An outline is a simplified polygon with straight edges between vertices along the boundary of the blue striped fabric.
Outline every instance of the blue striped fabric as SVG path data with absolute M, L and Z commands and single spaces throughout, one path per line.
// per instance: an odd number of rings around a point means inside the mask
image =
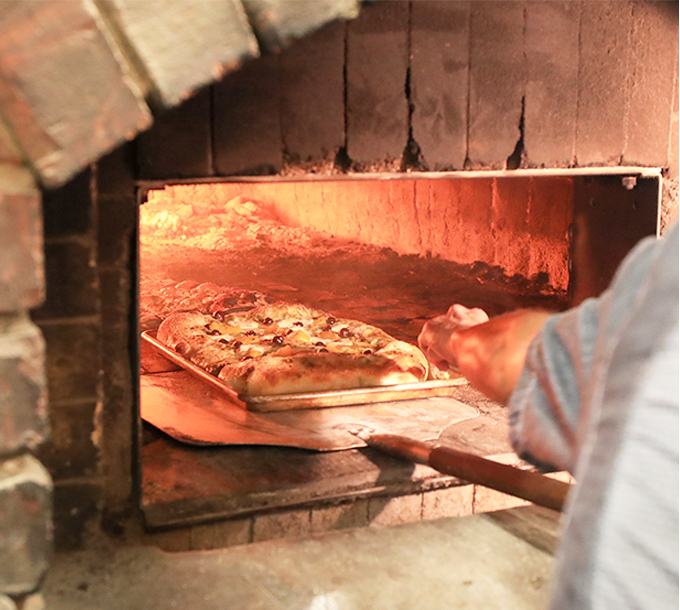
M 578 483 L 568 502 L 564 518 L 563 541 L 559 552 L 552 609 L 586 610 L 590 608 L 674 610 L 678 608 L 678 410 L 679 398 L 678 295 L 678 225 L 662 240 L 650 238 L 638 245 L 622 264 L 609 289 L 599 299 L 589 299 L 577 308 L 551 318 L 531 345 L 520 382 L 510 402 L 511 440 L 519 455 L 540 465 L 547 464 L 572 471 Z

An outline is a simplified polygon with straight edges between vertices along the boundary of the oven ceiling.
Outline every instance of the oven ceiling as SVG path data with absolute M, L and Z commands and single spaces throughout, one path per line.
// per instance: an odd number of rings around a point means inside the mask
M 191 96 L 197 89 L 237 69 L 246 60 L 275 51 L 332 20 L 355 18 L 359 11 L 359 0 L 216 0 L 209 2 L 188 2 L 184 0 L 26 0 L 0 4 L 0 162 L 28 166 L 39 183 L 50 189 L 64 184 L 83 167 L 151 125 L 155 115 Z

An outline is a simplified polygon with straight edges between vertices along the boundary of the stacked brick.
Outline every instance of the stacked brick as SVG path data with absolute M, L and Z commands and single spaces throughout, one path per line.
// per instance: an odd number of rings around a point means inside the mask
M 261 54 L 258 42 L 267 50 L 275 50 L 329 21 L 357 16 L 359 0 L 318 0 L 288 3 L 282 0 L 222 0 L 206 3 L 188 3 L 183 0 L 29 0 L 19 3 L 4 3 L 0 8 L 0 85 L 0 110 L 20 149 L 42 185 L 50 189 L 65 183 L 84 167 L 151 126 L 155 115 L 195 95 L 199 89 Z
M 11 609 L 31 598 L 36 604 L 42 601 L 35 593 L 48 566 L 52 550 L 52 482 L 46 469 L 33 454 L 39 444 L 45 440 L 48 431 L 47 420 L 46 385 L 44 369 L 45 345 L 40 331 L 30 320 L 27 310 L 40 304 L 44 295 L 44 284 L 40 192 L 33 182 L 31 175 L 22 167 L 16 147 L 5 137 L 1 137 L 0 186 L 0 273 L 0 533 L 0 607 Z

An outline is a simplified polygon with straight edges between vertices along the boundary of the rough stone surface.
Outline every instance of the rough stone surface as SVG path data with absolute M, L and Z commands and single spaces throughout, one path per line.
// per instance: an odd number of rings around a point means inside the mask
M 573 162 L 575 151 L 575 135 L 577 110 L 579 22 L 580 4 L 568 1 L 538 2 L 528 2 L 526 31 L 527 78 L 525 107 L 524 146 L 529 166 L 566 167 Z
M 250 543 L 250 534 L 252 526 L 252 519 L 248 518 L 242 519 L 233 519 L 220 522 L 202 525 L 198 525 L 191 528 L 191 550 L 205 550 L 233 546 Z
M 44 236 L 47 241 L 52 238 L 61 239 L 67 237 L 86 237 L 91 231 L 93 219 L 95 215 L 90 194 L 91 182 L 91 172 L 87 167 L 61 188 L 44 191 L 42 203 L 44 230 Z
M 578 116 L 576 142 L 576 158 L 579 165 L 586 166 L 595 164 L 606 165 L 618 164 L 624 151 L 625 141 L 625 121 L 627 70 L 629 49 L 628 45 L 631 26 L 632 3 L 625 1 L 584 2 L 581 23 L 581 42 L 580 47 Z
M 633 9 L 633 27 L 630 51 L 630 97 L 626 130 L 627 135 L 623 163 L 650 165 L 664 167 L 669 166 L 670 138 L 669 119 L 677 84 L 675 80 L 678 57 L 678 2 L 636 2 Z
M 108 348 L 102 353 L 103 377 L 103 402 L 98 435 L 106 477 L 106 508 L 111 515 L 124 512 L 135 492 L 133 476 L 135 451 L 132 433 L 136 426 L 135 417 L 134 378 L 137 372 L 131 362 L 131 354 L 134 348 L 128 343 L 131 333 L 129 312 L 133 307 L 129 271 L 125 268 L 100 271 L 102 295 L 102 341 Z
M 660 207 L 659 228 L 660 235 L 662 235 L 673 226 L 674 223 L 678 222 L 679 215 L 679 197 L 680 187 L 678 183 L 678 177 L 674 178 L 665 178 L 662 182 L 662 199 Z
M 144 544 L 150 546 L 154 546 L 164 551 L 172 553 L 191 550 L 191 528 L 180 528 L 146 534 L 143 539 Z
M 93 321 L 80 323 L 39 324 L 46 341 L 46 367 L 50 402 L 81 400 L 97 400 L 100 384 L 100 333 L 99 324 Z
M 0 540 L 0 591 L 10 595 L 17 595 L 29 593 L 35 590 L 47 568 L 51 557 L 52 547 L 52 484 L 47 472 L 37 459 L 28 454 L 0 462 L 0 531 L 4 532 Z
M 344 81 L 343 77 L 344 59 L 345 24 L 341 22 L 331 25 L 289 46 L 280 56 L 282 93 L 281 118 L 282 135 L 285 149 L 291 161 L 319 161 L 334 155 L 344 144 Z
M 48 442 L 41 446 L 36 454 L 48 470 L 55 481 L 75 477 L 91 476 L 97 473 L 98 465 L 98 454 L 97 449 L 93 442 L 94 422 L 96 403 L 86 403 L 73 405 L 61 405 L 50 410 L 50 438 Z
M 141 179 L 156 179 L 185 178 L 210 175 L 212 171 L 210 155 L 210 91 L 206 89 L 180 105 L 160 114 L 152 128 L 139 136 L 135 142 L 137 165 L 137 176 Z
M 103 292 L 102 268 L 128 269 L 132 253 L 135 247 L 134 241 L 137 235 L 138 207 L 135 197 L 132 193 L 128 196 L 99 196 L 98 200 L 97 253 L 97 258 L 100 271 L 100 287 Z M 106 295 L 102 295 L 102 308 L 107 306 Z
M 46 383 L 44 371 L 44 360 L 45 346 L 40 330 L 28 320 L 23 318 L 0 318 L 0 454 L 13 452 L 23 447 L 35 448 L 48 435 L 46 395 Z
M 671 132 L 669 150 L 669 178 L 677 182 L 680 177 L 679 159 L 680 155 L 679 120 L 678 81 L 678 65 L 676 60 L 674 86 L 673 103 L 671 115 L 671 124 L 670 128 Z M 677 196 L 676 198 L 676 207 L 677 205 Z
M 472 167 L 486 167 L 501 168 L 505 166 L 506 159 L 512 154 L 520 137 L 520 123 L 525 73 L 524 50 L 524 3 L 515 1 L 472 2 L 471 30 L 469 128 L 468 158 Z
M 51 187 L 64 183 L 87 163 L 149 125 L 151 116 L 136 86 L 127 78 L 93 17 L 82 2 L 74 0 L 27 0 L 22 2 L 5 3 L 0 14 L 0 54 L 4 59 L 0 64 L 0 107 L 6 120 L 46 186 Z
M 101 511 L 102 485 L 97 482 L 56 482 L 54 489 L 54 546 L 57 551 L 65 551 L 84 548 L 86 544 L 92 542 L 91 537 L 95 537 L 99 530 L 99 519 Z
M 261 45 L 266 52 L 276 51 L 289 44 L 292 39 L 299 38 L 330 21 L 337 19 L 351 19 L 357 16 L 359 11 L 360 0 L 299 0 L 292 2 L 285 0 L 242 0 L 243 4 Z
M 248 22 L 243 6 L 237 0 L 222 0 L 218 2 L 188 2 L 181 0 L 107 0 L 103 5 L 108 14 L 113 17 L 144 67 L 143 71 L 151 80 L 151 91 L 157 93 L 165 106 L 172 106 L 187 98 L 195 89 L 220 77 L 226 72 L 236 69 L 243 60 L 258 55 L 257 42 Z
M 400 159 L 408 140 L 408 102 L 405 91 L 408 62 L 408 2 L 380 2 L 364 4 L 359 18 L 348 23 L 347 59 L 347 152 L 353 161 L 365 165 Z
M 49 610 L 101 609 L 158 610 L 174 607 L 206 610 L 272 608 L 350 608 L 358 610 L 375 610 L 443 608 L 466 608 L 470 610 L 499 610 L 511 608 L 530 610 L 546 609 L 550 593 L 550 578 L 553 562 L 550 552 L 532 545 L 530 535 L 509 531 L 489 516 L 474 515 L 467 517 L 385 528 L 361 528 L 300 540 L 274 541 L 211 552 L 164 553 L 156 549 L 140 548 L 61 555 L 45 582 L 45 597 Z M 554 531 L 557 516 L 552 515 L 548 519 Z
M 10 312 L 37 306 L 44 298 L 43 239 L 42 235 L 43 227 L 40 202 L 41 198 L 40 193 L 33 185 L 33 181 L 26 170 L 5 165 L 0 168 L 0 242 L 2 246 L 0 250 L 0 312 Z
M 298 538 L 310 534 L 311 530 L 311 516 L 309 508 L 300 510 L 259 515 L 255 517 L 253 525 L 253 542 L 285 538 Z
M 470 2 L 425 0 L 412 3 L 411 30 L 411 100 L 413 104 L 412 127 L 414 139 L 419 146 L 429 170 L 450 169 L 463 169 L 467 151 L 468 95 L 470 37 Z
M 452 517 L 460 517 L 472 514 L 473 494 L 473 485 L 462 485 L 423 493 L 422 520 L 428 520 Z
M 246 65 L 236 73 L 228 75 L 224 80 L 214 86 L 214 160 L 216 172 L 220 175 L 247 174 L 268 174 L 280 172 L 283 160 L 280 121 L 280 94 L 278 56 L 266 56 Z
M 416 522 L 420 520 L 422 516 L 422 494 L 413 494 L 409 495 L 386 498 L 376 497 L 369 499 L 368 508 L 368 514 L 369 522 L 371 527 L 394 525 Z
M 349 503 L 345 503 L 327 507 L 316 508 L 312 510 L 311 528 L 313 533 L 318 533 L 333 530 L 337 530 L 355 527 L 363 527 L 368 525 L 368 499 L 360 499 Z
M 37 320 L 94 315 L 99 312 L 99 300 L 98 275 L 96 265 L 96 247 L 93 240 L 74 240 L 65 241 L 45 242 L 45 266 L 47 297 L 43 305 L 33 311 L 33 318 Z
M 136 193 L 136 187 L 135 147 L 133 143 L 125 143 L 107 155 L 99 159 L 96 165 L 96 190 L 99 197 L 106 196 L 134 197 Z

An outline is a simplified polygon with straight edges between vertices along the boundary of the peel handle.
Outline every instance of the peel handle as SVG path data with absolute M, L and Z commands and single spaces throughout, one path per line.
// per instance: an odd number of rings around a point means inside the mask
M 382 434 L 373 434 L 364 439 L 368 445 L 391 455 L 417 463 L 426 464 L 438 471 L 452 476 L 524 499 L 538 505 L 558 511 L 562 510 L 566 497 L 572 486 L 567 483 L 553 479 L 536 472 L 524 470 L 451 448 L 428 442 L 419 441 L 398 435 Z

